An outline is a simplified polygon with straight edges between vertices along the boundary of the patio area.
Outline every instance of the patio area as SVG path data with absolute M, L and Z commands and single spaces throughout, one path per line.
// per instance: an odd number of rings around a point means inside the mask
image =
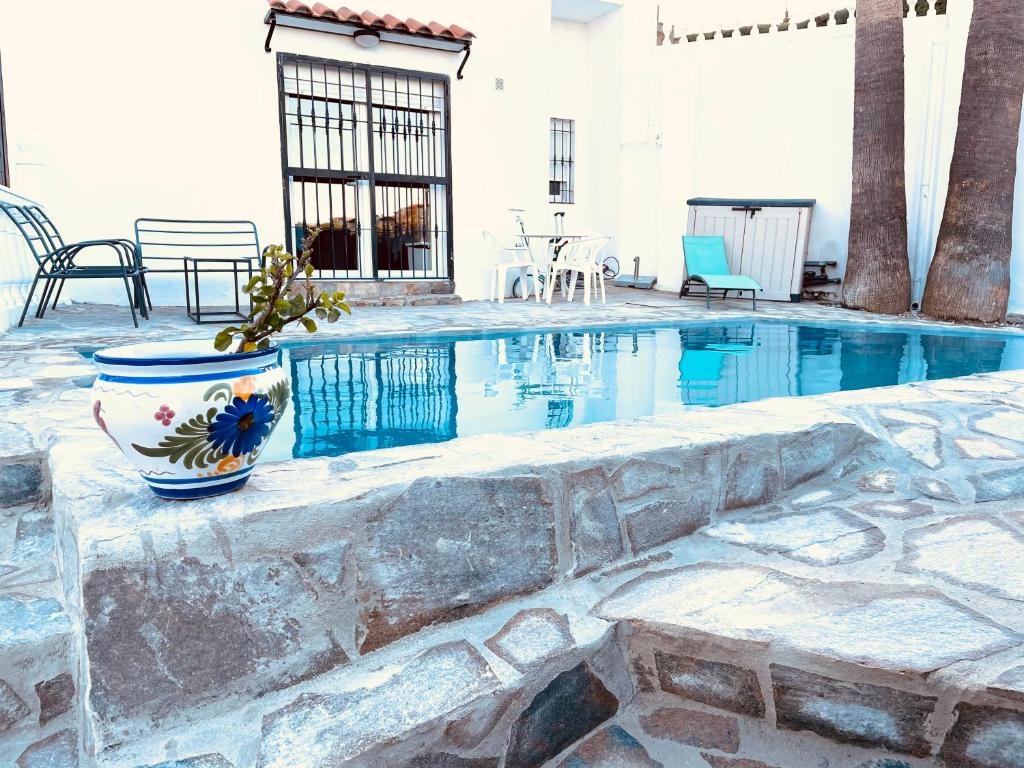
M 0 768 L 1024 768 L 1024 246 L 1021 183 L 1024 5 L 1004 0 L 529 0 L 504 6 L 465 0 L 393 0 L 367 11 L 302 0 L 232 0 L 199 7 L 58 1 L 8 4 L 0 15 Z
M 1024 372 L 1007 372 L 809 397 L 780 399 L 531 434 L 464 437 L 449 442 L 264 464 L 244 490 L 212 499 L 175 503 L 156 499 L 99 436 L 90 411 L 92 366 L 78 351 L 143 338 L 210 337 L 175 308 L 160 308 L 135 332 L 119 307 L 64 307 L 1 337 L 3 425 L 0 609 L 7 752 L 22 765 L 150 766 L 692 766 L 912 766 L 1016 766 L 1024 740 L 1024 595 L 1016 567 L 1024 553 Z M 872 316 L 811 304 L 766 304 L 754 317 L 747 302 L 719 304 L 625 289 L 612 293 L 605 307 L 511 301 L 403 309 L 364 308 L 322 335 L 337 339 L 501 330 L 580 329 L 623 323 L 638 327 L 691 320 L 786 319 L 934 329 L 929 320 Z

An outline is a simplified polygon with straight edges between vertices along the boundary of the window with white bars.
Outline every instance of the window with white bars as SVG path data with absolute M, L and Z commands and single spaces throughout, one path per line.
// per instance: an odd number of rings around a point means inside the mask
M 575 154 L 575 120 L 551 117 L 549 137 L 549 177 L 548 188 L 549 202 L 556 204 L 574 204 Z

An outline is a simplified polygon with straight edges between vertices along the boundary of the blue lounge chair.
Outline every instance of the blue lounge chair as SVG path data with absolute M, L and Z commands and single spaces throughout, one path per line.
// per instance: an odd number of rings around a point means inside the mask
M 705 285 L 707 306 L 709 309 L 712 291 L 721 291 L 721 298 L 726 298 L 729 291 L 736 291 L 738 297 L 743 291 L 750 291 L 754 310 L 756 310 L 756 292 L 764 289 L 750 277 L 732 274 L 728 265 L 724 238 L 720 236 L 687 236 L 682 237 L 687 276 L 680 290 L 679 297 L 689 294 L 690 283 Z

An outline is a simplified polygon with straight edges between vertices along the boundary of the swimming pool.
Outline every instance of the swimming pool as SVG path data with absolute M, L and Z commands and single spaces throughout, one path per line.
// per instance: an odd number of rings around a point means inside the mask
M 524 432 L 678 412 L 688 407 L 728 405 L 779 396 L 798 396 L 859 389 L 1024 367 L 1024 336 L 960 331 L 938 333 L 896 328 L 763 321 L 630 328 L 616 327 L 542 332 L 297 344 L 285 347 L 283 364 L 290 369 L 293 389 L 291 408 L 267 449 L 276 458 L 326 456 L 403 445 L 441 442 L 472 434 Z

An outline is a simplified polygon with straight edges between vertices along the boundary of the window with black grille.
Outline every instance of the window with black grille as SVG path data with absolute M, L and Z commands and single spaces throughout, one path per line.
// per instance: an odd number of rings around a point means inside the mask
M 449 82 L 446 76 L 305 57 L 292 54 L 278 54 L 278 66 L 285 214 L 289 245 L 298 249 L 306 233 L 315 228 L 321 230 L 313 245 L 312 262 L 320 277 L 355 279 L 447 279 L 452 275 Z
M 549 176 L 548 191 L 550 203 L 574 204 L 575 156 L 575 121 L 571 119 L 551 118 L 549 140 Z

